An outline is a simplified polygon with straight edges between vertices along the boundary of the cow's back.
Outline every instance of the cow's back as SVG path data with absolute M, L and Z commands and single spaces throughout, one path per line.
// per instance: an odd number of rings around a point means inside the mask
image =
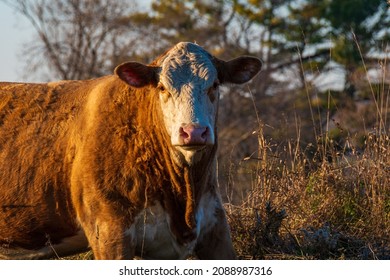
M 64 237 L 72 234 L 77 230 L 75 222 L 72 218 L 73 212 L 69 198 L 68 178 L 73 155 L 69 140 L 72 134 L 73 123 L 79 114 L 88 93 L 89 81 L 85 82 L 63 82 L 44 84 L 32 84 L 0 83 L 0 231 L 0 242 L 3 247 L 7 243 L 11 246 L 16 245 L 31 248 L 38 247 L 48 242 L 55 242 Z M 45 232 L 52 232 L 49 237 Z

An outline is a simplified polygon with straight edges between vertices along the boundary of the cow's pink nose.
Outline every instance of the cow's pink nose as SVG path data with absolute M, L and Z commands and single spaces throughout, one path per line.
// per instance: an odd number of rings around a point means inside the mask
M 209 129 L 206 127 L 200 127 L 193 125 L 187 125 L 185 126 L 180 128 L 180 134 L 181 142 L 185 145 L 204 145 L 207 141 L 207 140 L 209 133 Z

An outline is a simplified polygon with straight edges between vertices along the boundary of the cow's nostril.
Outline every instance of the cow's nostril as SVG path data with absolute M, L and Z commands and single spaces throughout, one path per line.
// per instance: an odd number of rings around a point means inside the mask
M 202 140 L 203 139 L 207 139 L 208 132 L 208 128 L 207 126 L 202 134 L 201 135 Z
M 182 128 L 181 126 L 179 130 L 180 138 L 185 139 L 189 138 L 191 136 L 184 130 L 183 126 Z

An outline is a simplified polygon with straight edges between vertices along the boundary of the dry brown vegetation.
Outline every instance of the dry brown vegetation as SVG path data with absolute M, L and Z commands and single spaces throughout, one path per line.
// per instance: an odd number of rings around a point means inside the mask
M 250 156 L 231 164 L 229 179 L 232 189 L 242 188 L 246 181 L 248 193 L 240 203 L 226 205 L 235 246 L 240 258 L 251 259 L 390 259 L 390 138 L 386 123 L 390 95 L 388 90 L 380 93 L 381 99 L 377 101 L 377 110 L 371 111 L 378 121 L 375 129 L 354 134 L 359 140 L 347 133 L 342 133 L 343 129 L 340 125 L 332 130 L 316 137 L 318 143 L 310 143 L 305 147 L 301 146 L 299 138 L 278 144 L 264 138 L 262 133 L 264 126 L 260 121 L 257 132 L 258 151 Z M 240 189 L 226 193 L 243 193 Z M 336 130 L 337 141 L 333 138 Z

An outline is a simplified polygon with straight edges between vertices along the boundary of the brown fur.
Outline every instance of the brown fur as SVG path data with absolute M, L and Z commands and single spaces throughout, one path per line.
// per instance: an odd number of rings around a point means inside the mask
M 85 213 L 85 204 L 91 203 L 91 211 L 99 211 L 107 204 L 114 208 L 110 210 L 121 214 L 121 231 L 130 226 L 138 212 L 147 204 L 153 204 L 155 200 L 160 200 L 175 221 L 173 231 L 182 243 L 192 239 L 192 231 L 195 226 L 194 210 L 196 201 L 200 199 L 200 186 L 195 186 L 194 177 L 199 178 L 204 186 L 206 179 L 198 174 L 207 174 L 208 164 L 193 168 L 177 166 L 169 155 L 170 141 L 161 124 L 155 89 L 151 86 L 139 89 L 132 89 L 114 76 L 104 78 L 82 82 L 66 82 L 55 85 L 41 85 L 1 84 L 0 145 L 1 149 L 0 160 L 2 175 L 0 179 L 1 192 L 0 241 L 4 244 L 32 249 L 44 246 L 48 241 L 59 242 L 62 238 L 75 233 L 78 229 L 76 214 L 81 221 L 89 218 L 89 213 Z M 77 177 L 72 184 L 69 178 L 78 171 L 83 172 L 82 181 Z M 204 155 L 212 158 L 215 152 L 214 148 Z

